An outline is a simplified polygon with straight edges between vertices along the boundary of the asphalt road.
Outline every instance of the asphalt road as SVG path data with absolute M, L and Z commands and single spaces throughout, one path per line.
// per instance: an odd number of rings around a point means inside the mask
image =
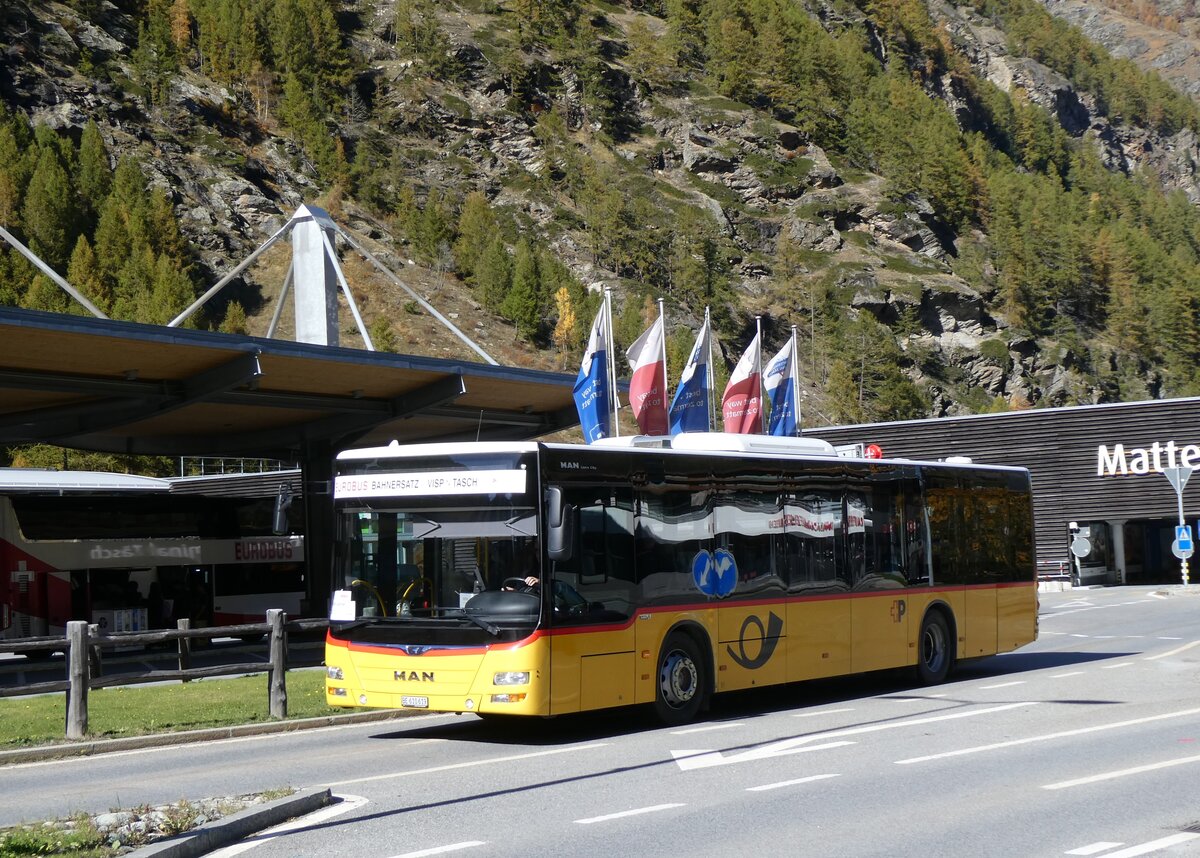
M 1117 588 L 1042 594 L 1041 639 L 1022 651 L 965 665 L 942 687 L 915 689 L 894 673 L 722 696 L 706 722 L 674 730 L 657 726 L 646 711 L 630 710 L 497 726 L 470 716 L 433 716 L 6 767 L 0 773 L 0 824 L 87 810 L 263 790 L 283 786 L 329 786 L 342 803 L 213 854 L 273 858 L 303 856 L 608 855 L 619 849 L 634 855 L 973 856 L 1200 856 L 1200 596 L 1167 588 Z

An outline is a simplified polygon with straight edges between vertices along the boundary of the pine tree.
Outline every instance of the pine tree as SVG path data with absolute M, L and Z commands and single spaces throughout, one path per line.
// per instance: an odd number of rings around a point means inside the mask
M 246 335 L 248 331 L 247 316 L 241 303 L 235 300 L 229 302 L 219 328 L 220 332 L 229 334 Z
M 477 191 L 469 193 L 464 202 L 458 223 L 458 236 L 453 245 L 456 267 L 460 275 L 473 282 L 477 263 L 498 232 L 497 220 L 485 195 Z
M 43 147 L 28 187 L 22 209 L 21 219 L 29 248 L 45 262 L 57 271 L 65 270 L 76 238 L 73 214 L 75 207 L 75 196 L 57 150 Z
M 576 317 L 569 290 L 566 286 L 562 286 L 555 292 L 554 296 L 557 312 L 557 319 L 551 339 L 559 350 L 561 356 L 565 358 L 566 351 L 575 338 Z
M 104 140 L 98 127 L 94 120 L 89 120 L 82 134 L 79 147 L 77 181 L 79 192 L 90 219 L 95 217 L 112 188 L 113 169 Z
M 475 276 L 481 302 L 485 308 L 494 313 L 500 313 L 503 306 L 512 287 L 512 259 L 502 239 L 497 235 L 488 246 L 475 269 Z
M 60 313 L 68 313 L 73 302 L 68 294 L 49 278 L 39 272 L 34 278 L 21 303 L 24 308 Z
M 390 321 L 385 315 L 380 315 L 373 320 L 368 329 L 369 336 L 376 350 L 380 352 L 396 352 L 399 345 L 398 339 Z
M 85 236 L 81 235 L 76 242 L 67 271 L 66 280 L 106 315 L 111 315 L 112 305 L 111 291 L 103 276 L 100 266 L 92 247 Z
M 515 325 L 518 339 L 532 340 L 537 333 L 540 325 L 541 305 L 541 283 L 536 253 L 528 239 L 522 238 L 517 247 L 513 265 L 512 285 L 501 307 L 502 315 Z

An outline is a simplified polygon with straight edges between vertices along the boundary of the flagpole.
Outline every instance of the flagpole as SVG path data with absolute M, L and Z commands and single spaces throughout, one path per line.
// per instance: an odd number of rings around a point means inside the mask
M 756 364 L 758 368 L 759 397 L 758 434 L 764 434 L 765 425 L 764 418 L 764 411 L 765 401 L 763 380 L 762 357 L 761 316 L 756 316 Z
M 662 363 L 663 369 L 662 374 L 663 388 L 662 386 L 663 407 L 667 414 L 668 424 L 668 435 L 669 433 L 669 409 L 668 388 L 669 382 L 667 368 L 666 333 L 665 322 L 664 299 L 659 298 L 657 301 L 660 313 L 660 324 L 662 329 L 661 348 Z
M 708 350 L 706 365 L 707 404 L 708 432 L 714 431 L 715 421 L 715 388 L 714 369 L 712 359 L 712 335 L 710 317 L 710 308 L 705 306 L 704 327 Z
M 609 389 L 611 393 L 613 422 L 613 437 L 620 437 L 619 424 L 619 396 L 616 377 L 616 354 L 614 344 L 611 305 L 611 287 L 604 287 L 603 311 L 606 316 L 606 336 L 609 359 L 607 369 Z
M 793 403 L 795 426 L 795 437 L 801 437 L 800 407 L 799 409 L 800 399 L 798 361 L 797 332 L 797 326 L 793 324 L 791 327 L 792 333 L 792 352 L 791 356 L 792 364 L 792 379 L 794 399 Z

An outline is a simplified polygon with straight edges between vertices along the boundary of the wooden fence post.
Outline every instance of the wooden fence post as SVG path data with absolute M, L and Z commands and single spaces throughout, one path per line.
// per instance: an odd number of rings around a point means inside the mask
M 178 649 L 179 671 L 185 671 L 191 668 L 191 638 L 181 636 L 178 639 Z M 190 618 L 177 619 L 177 630 L 182 631 L 186 631 L 190 629 Z M 190 681 L 188 677 L 183 677 L 182 682 L 186 683 Z
M 98 624 L 89 624 L 88 628 L 89 638 L 89 673 L 90 677 L 100 677 L 102 674 L 102 652 L 98 642 L 101 634 L 100 629 Z
M 269 710 L 271 718 L 282 719 L 287 717 L 286 666 L 286 640 L 284 628 L 287 618 L 286 613 L 280 609 L 268 609 L 266 619 L 269 626 L 269 654 L 270 660 L 269 683 Z
M 86 736 L 88 728 L 89 651 L 88 626 L 87 621 L 67 621 L 67 679 L 70 685 L 67 696 L 65 733 L 67 739 L 82 739 Z

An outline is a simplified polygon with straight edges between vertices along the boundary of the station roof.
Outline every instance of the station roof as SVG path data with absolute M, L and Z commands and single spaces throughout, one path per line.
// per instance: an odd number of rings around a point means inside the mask
M 45 443 L 79 449 L 132 454 L 297 457 L 308 445 L 329 443 L 334 449 L 391 442 L 530 439 L 579 424 L 572 397 L 573 375 L 115 321 L 0 307 L 0 444 Z

